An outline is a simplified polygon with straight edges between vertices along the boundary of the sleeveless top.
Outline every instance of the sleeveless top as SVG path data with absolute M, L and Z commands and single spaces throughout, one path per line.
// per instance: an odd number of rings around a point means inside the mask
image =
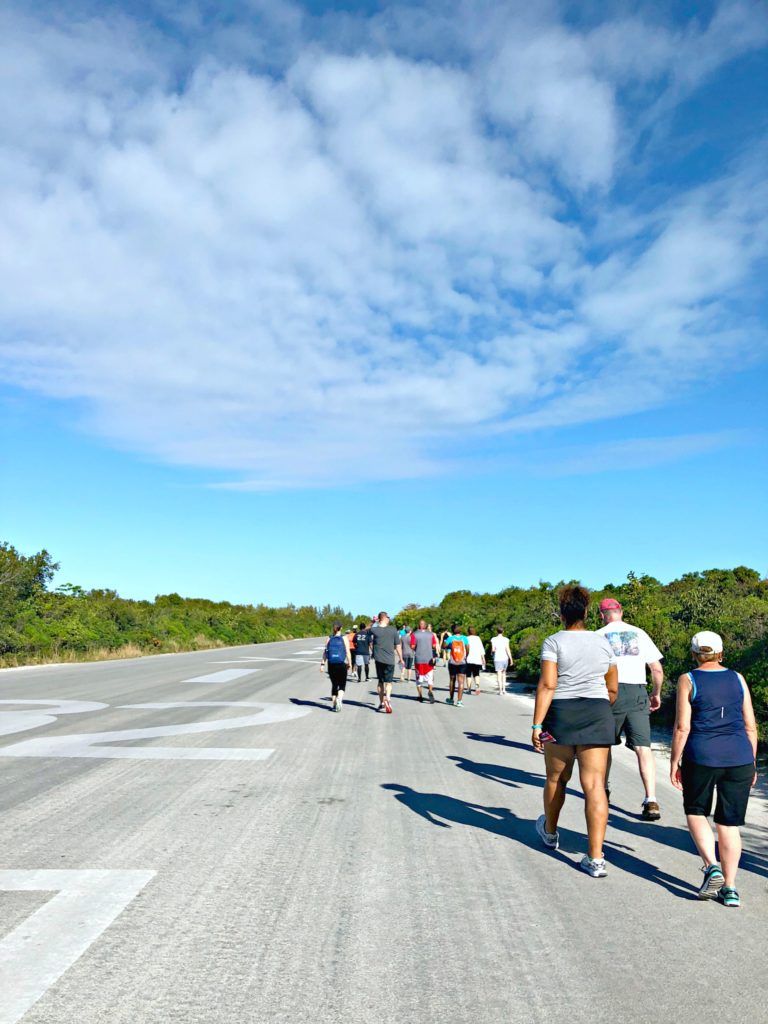
M 688 673 L 692 684 L 691 703 L 691 729 L 684 751 L 684 758 L 697 764 L 713 767 L 734 767 L 753 763 L 754 757 L 751 744 L 747 735 L 743 715 L 744 687 L 738 674 L 731 669 L 709 670 L 696 669 Z

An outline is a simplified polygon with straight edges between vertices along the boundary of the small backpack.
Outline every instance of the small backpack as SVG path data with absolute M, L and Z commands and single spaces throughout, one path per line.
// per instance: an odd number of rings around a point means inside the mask
M 329 664 L 345 664 L 347 659 L 344 638 L 340 635 L 336 635 L 329 638 L 326 649 L 327 660 Z
M 451 658 L 454 663 L 460 663 L 466 660 L 466 648 L 463 640 L 455 637 L 451 640 L 450 649 Z

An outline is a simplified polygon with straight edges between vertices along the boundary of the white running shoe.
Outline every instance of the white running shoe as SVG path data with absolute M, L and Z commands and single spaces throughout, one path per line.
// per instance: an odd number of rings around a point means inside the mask
M 555 851 L 559 848 L 559 832 L 549 833 L 546 830 L 546 820 L 545 815 L 540 815 L 536 822 L 536 831 L 544 846 Z
M 594 878 L 603 877 L 607 876 L 606 863 L 604 858 L 594 859 L 585 854 L 580 863 L 580 868 Z

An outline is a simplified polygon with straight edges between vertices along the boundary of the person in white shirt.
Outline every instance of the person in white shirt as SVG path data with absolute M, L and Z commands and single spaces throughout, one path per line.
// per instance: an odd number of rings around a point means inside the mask
M 663 681 L 662 654 L 645 631 L 624 621 L 622 605 L 612 597 L 600 601 L 599 609 L 604 625 L 597 632 L 607 639 L 616 656 L 619 682 L 619 694 L 612 708 L 616 727 L 615 745 L 620 745 L 623 732 L 628 747 L 635 751 L 645 792 L 642 810 L 642 819 L 648 821 L 660 820 L 661 814 L 655 793 L 656 773 L 655 761 L 651 746 L 650 713 L 660 708 Z M 653 685 L 649 699 L 646 681 L 646 666 L 650 671 Z M 608 791 L 608 777 L 607 773 L 605 786 Z
M 513 660 L 509 640 L 504 634 L 503 627 L 498 626 L 496 636 L 491 639 L 491 646 L 493 655 L 499 695 L 503 695 L 506 690 L 506 683 L 507 671 L 512 666 Z
M 480 637 L 478 636 L 474 627 L 469 627 L 468 634 L 467 672 L 468 680 L 468 688 L 471 692 L 474 686 L 474 695 L 480 695 L 480 673 L 485 667 L 486 662 L 484 645 Z

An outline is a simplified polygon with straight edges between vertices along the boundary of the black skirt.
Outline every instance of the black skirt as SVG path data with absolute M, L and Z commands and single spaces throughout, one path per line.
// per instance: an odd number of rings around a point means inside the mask
M 556 743 L 573 746 L 582 745 L 612 746 L 615 740 L 615 730 L 613 714 L 609 700 L 604 698 L 582 698 L 553 700 L 549 710 L 543 722 L 544 730 L 551 733 Z

